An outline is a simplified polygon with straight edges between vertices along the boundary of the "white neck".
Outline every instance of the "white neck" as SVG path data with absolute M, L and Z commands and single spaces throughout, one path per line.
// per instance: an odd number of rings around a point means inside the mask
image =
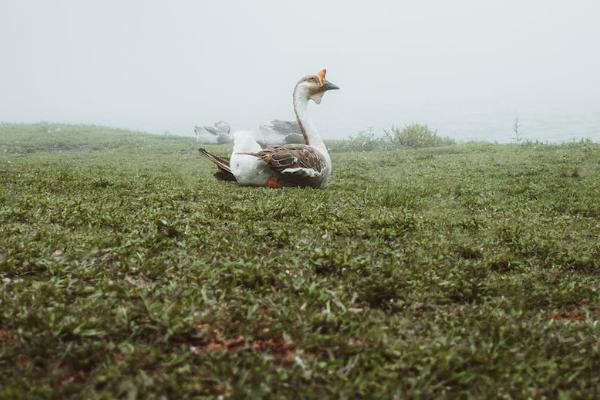
M 318 149 L 327 155 L 329 154 L 321 137 L 312 123 L 307 114 L 308 103 L 309 99 L 305 89 L 300 86 L 296 86 L 293 97 L 294 103 L 294 109 L 301 132 L 303 135 L 305 140 L 305 144 L 310 145 Z

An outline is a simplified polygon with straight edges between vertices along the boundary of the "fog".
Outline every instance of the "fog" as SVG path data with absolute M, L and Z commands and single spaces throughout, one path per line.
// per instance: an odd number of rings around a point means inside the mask
M 0 0 L 0 121 L 89 123 L 150 131 L 192 135 L 194 125 L 211 123 L 222 118 L 237 128 L 254 128 L 270 118 L 292 119 L 291 92 L 298 78 L 327 66 L 329 79 L 342 89 L 327 94 L 320 106 L 313 105 L 310 110 L 323 137 L 339 138 L 372 127 L 376 130 L 418 121 L 457 139 L 511 140 L 513 119 L 519 115 L 523 137 L 551 141 L 583 137 L 600 139 L 600 4 L 596 1 L 518 0 L 392 1 L 328 1 L 234 0 L 228 1 Z

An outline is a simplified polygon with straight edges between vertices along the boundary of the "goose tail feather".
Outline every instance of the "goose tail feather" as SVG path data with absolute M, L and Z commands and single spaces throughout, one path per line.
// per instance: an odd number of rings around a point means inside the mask
M 227 158 L 214 155 L 203 148 L 199 149 L 200 154 L 208 159 L 212 162 L 217 166 L 218 170 L 214 175 L 217 180 L 232 181 L 236 181 L 235 177 L 232 173 L 229 165 L 229 161 Z

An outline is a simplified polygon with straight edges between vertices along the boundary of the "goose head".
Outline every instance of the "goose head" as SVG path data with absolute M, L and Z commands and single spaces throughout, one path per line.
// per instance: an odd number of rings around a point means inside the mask
M 326 79 L 326 69 L 322 69 L 315 74 L 303 77 L 296 85 L 295 93 L 307 100 L 313 100 L 315 103 L 320 104 L 322 98 L 326 91 L 339 89 L 339 87 Z

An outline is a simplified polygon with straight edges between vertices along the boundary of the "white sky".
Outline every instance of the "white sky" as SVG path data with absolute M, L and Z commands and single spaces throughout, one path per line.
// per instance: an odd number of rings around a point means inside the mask
M 444 134 L 497 138 L 499 130 L 510 127 L 515 114 L 531 118 L 532 125 L 565 130 L 584 120 L 582 131 L 600 134 L 600 2 L 589 0 L 506 0 L 344 1 L 222 0 L 218 1 L 148 0 L 0 0 L 0 121 L 48 121 L 93 123 L 152 131 L 191 134 L 194 124 L 209 124 L 223 118 L 238 128 L 255 128 L 260 122 L 274 118 L 292 119 L 291 90 L 299 77 L 327 66 L 329 79 L 343 89 L 326 95 L 321 105 L 310 108 L 324 137 L 341 137 L 371 126 L 378 129 L 395 124 L 426 122 Z

